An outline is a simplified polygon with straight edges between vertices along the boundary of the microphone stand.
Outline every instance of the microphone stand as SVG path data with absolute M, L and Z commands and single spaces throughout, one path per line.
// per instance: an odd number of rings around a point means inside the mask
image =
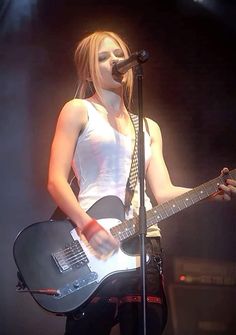
M 117 63 L 113 65 L 112 73 L 115 80 L 118 79 L 119 81 L 119 76 L 123 74 L 127 71 L 132 67 L 135 67 L 134 72 L 137 80 L 138 100 L 138 115 L 139 119 L 138 142 L 138 174 L 140 186 L 140 196 L 139 219 L 140 259 L 141 286 L 142 322 L 142 335 L 146 335 L 146 311 L 147 307 L 146 286 L 146 250 L 145 246 L 146 234 L 146 211 L 144 202 L 145 196 L 144 186 L 145 168 L 145 148 L 144 143 L 143 120 L 143 105 L 142 86 L 143 72 L 141 64 L 148 60 L 149 54 L 144 50 L 142 50 L 133 54 L 127 59 Z
M 146 220 L 145 197 L 144 183 L 145 173 L 145 147 L 144 142 L 143 119 L 143 97 L 142 88 L 143 70 L 141 64 L 138 64 L 135 68 L 135 73 L 137 81 L 138 103 L 139 130 L 138 133 L 138 168 L 140 188 L 140 197 L 139 220 L 139 233 L 140 253 L 140 257 L 141 265 L 140 269 L 141 277 L 141 294 L 142 316 L 142 334 L 146 335 L 146 311 L 147 307 L 146 288 L 146 249 L 145 245 L 146 235 Z

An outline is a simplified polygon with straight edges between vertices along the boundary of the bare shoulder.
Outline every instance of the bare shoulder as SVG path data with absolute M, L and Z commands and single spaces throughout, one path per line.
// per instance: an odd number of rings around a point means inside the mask
M 82 120 L 87 119 L 87 110 L 85 102 L 83 99 L 75 99 L 68 101 L 63 107 L 60 113 L 60 118 L 70 121 L 70 120 L 75 121 L 79 119 Z
M 83 99 L 72 99 L 65 104 L 62 109 L 59 116 L 59 122 L 63 124 L 71 124 L 79 126 L 83 126 L 87 121 L 87 110 L 85 102 Z
M 147 122 L 149 130 L 149 131 L 152 141 L 159 140 L 161 140 L 161 131 L 160 127 L 157 122 L 151 119 L 146 117 Z

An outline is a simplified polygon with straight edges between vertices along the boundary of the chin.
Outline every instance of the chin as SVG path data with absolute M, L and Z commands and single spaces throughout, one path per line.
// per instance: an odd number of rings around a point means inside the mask
M 114 81 L 120 84 L 122 83 L 123 85 L 124 77 L 123 75 L 116 75 L 114 76 L 113 77 L 113 81 Z

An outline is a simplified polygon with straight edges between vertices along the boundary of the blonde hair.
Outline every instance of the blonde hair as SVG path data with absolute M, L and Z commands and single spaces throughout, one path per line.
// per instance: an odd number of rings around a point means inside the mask
M 101 92 L 100 77 L 98 56 L 98 51 L 100 44 L 104 38 L 109 37 L 113 39 L 119 46 L 122 50 L 126 59 L 130 54 L 130 50 L 126 43 L 115 33 L 108 31 L 98 31 L 91 34 L 80 41 L 75 50 L 74 59 L 78 75 L 78 97 L 82 99 L 92 95 L 95 91 L 101 100 L 102 102 Z M 128 71 L 127 75 L 127 79 L 123 87 L 123 97 L 126 104 L 128 108 L 130 108 L 133 90 L 133 71 Z

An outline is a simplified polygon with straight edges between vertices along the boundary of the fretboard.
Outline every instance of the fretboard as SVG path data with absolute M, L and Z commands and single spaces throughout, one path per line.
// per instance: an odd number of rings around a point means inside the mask
M 163 203 L 151 209 L 146 212 L 146 222 L 147 228 L 162 221 L 179 212 L 205 199 L 219 191 L 219 184 L 225 184 L 226 179 L 236 179 L 236 168 L 224 176 L 220 176 L 201 185 L 169 201 Z M 123 241 L 139 233 L 139 219 L 137 215 L 131 219 L 124 221 L 111 229 L 112 235 L 117 238 L 121 241 Z

